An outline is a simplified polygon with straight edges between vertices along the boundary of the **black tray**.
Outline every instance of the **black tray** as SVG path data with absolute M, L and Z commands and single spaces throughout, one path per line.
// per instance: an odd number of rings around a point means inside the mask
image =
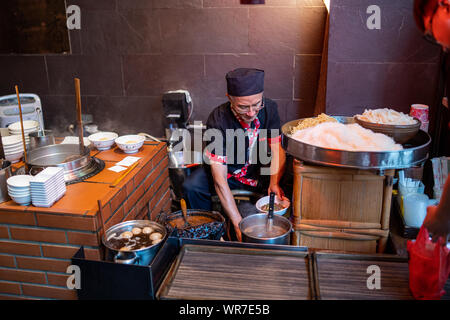
M 269 245 L 219 241 L 213 240 L 204 240 L 181 238 L 176 237 L 172 233 L 164 243 L 149 266 L 131 265 L 121 264 L 103 260 L 90 260 L 85 258 L 84 249 L 82 246 L 72 258 L 72 264 L 80 266 L 81 274 L 81 289 L 77 290 L 78 300 L 126 300 L 130 299 L 137 300 L 154 300 L 156 297 L 156 292 L 168 270 L 179 253 L 181 248 L 186 244 L 221 247 L 250 248 L 295 251 L 307 252 L 307 247 L 301 247 L 278 245 Z

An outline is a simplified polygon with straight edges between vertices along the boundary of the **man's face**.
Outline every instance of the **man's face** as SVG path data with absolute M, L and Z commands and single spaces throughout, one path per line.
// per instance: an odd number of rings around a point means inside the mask
M 249 96 L 237 97 L 227 95 L 231 103 L 231 106 L 234 110 L 243 120 L 249 123 L 253 121 L 257 116 L 260 110 L 263 106 L 263 92 L 257 94 Z

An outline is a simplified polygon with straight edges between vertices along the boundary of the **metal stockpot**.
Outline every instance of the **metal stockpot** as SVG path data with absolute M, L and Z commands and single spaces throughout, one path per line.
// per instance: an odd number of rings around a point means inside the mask
M 267 214 L 263 213 L 248 216 L 242 220 L 239 224 L 239 228 L 241 232 L 243 242 L 255 243 L 270 244 L 289 245 L 292 228 L 291 222 L 286 218 L 282 216 L 276 215 L 273 216 L 273 226 L 282 228 L 285 232 L 281 235 L 276 237 L 256 237 L 249 234 L 245 231 L 249 229 L 247 228 L 258 226 L 265 226 L 267 222 Z
M 44 132 L 40 131 L 33 132 L 29 134 L 30 140 L 29 150 L 40 147 L 48 145 L 52 145 L 55 144 L 55 139 L 53 135 L 51 130 L 44 130 Z
M 7 189 L 7 179 L 12 176 L 11 163 L 10 161 L 4 160 L 0 160 L 0 168 L 1 166 L 0 173 L 0 203 L 10 200 Z
M 125 264 L 135 264 L 145 266 L 149 265 L 167 237 L 167 232 L 165 227 L 158 223 L 148 220 L 132 220 L 117 224 L 108 229 L 102 238 L 103 245 L 108 249 L 107 256 L 106 254 L 107 260 Z M 151 227 L 163 235 L 162 240 L 158 243 L 141 249 L 122 252 L 110 245 L 107 240 L 114 234 L 117 236 L 126 231 L 130 231 L 136 227 L 140 228 Z

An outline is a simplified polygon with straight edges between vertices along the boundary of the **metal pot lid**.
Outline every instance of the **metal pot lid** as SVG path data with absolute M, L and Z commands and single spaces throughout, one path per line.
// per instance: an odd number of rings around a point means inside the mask
M 428 152 L 431 142 L 431 138 L 427 132 L 420 130 L 416 136 L 405 144 L 403 144 L 404 150 L 381 152 L 371 152 L 351 151 L 323 148 L 304 143 L 291 137 L 291 128 L 297 125 L 299 121 L 305 119 L 298 119 L 285 123 L 282 127 L 282 144 L 286 152 L 299 159 L 304 161 L 321 165 L 337 167 L 361 169 L 376 169 L 380 170 L 393 169 L 402 169 L 411 167 L 422 163 L 428 159 Z M 332 116 L 342 123 L 353 123 L 356 121 L 351 117 Z

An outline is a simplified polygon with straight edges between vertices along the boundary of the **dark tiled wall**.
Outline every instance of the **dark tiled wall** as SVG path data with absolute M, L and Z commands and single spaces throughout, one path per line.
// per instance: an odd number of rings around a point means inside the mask
M 69 0 L 67 5 L 76 4 L 81 7 L 81 31 L 70 31 L 71 53 L 66 55 L 22 55 L 0 56 L 0 66 L 3 75 L 0 79 L 0 95 L 12 93 L 15 83 L 19 84 L 22 92 L 34 92 L 42 97 L 46 126 L 62 130 L 76 119 L 73 77 L 81 78 L 82 103 L 83 113 L 92 113 L 100 129 L 126 133 L 146 132 L 155 135 L 163 135 L 161 96 L 166 90 L 185 89 L 190 90 L 194 103 L 193 119 L 205 120 L 213 107 L 225 101 L 226 84 L 225 77 L 226 72 L 236 67 L 248 66 L 266 69 L 266 95 L 278 102 L 282 122 L 312 114 L 319 76 L 326 11 L 322 0 L 266 0 L 266 5 L 241 5 L 238 0 Z
M 329 114 L 351 115 L 362 112 L 367 108 L 391 107 L 400 111 L 409 112 L 410 105 L 414 103 L 433 104 L 437 84 L 439 65 L 440 48 L 427 42 L 416 27 L 413 15 L 413 0 L 331 0 L 329 41 L 326 109 Z M 370 15 L 365 12 L 370 5 L 378 5 L 381 10 L 381 30 L 369 30 L 366 26 L 367 19 Z

